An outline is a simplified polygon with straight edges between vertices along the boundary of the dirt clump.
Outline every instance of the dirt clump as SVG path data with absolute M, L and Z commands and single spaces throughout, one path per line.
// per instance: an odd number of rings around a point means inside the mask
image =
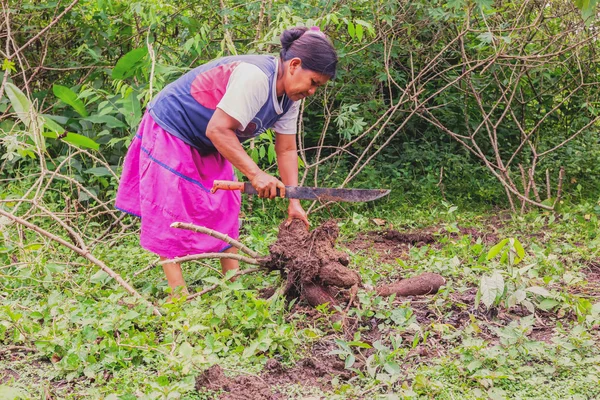
M 406 233 L 402 233 L 398 231 L 394 230 L 389 230 L 383 233 L 383 237 L 388 240 L 396 241 L 397 242 L 415 245 L 418 244 L 426 244 L 435 242 L 436 240 L 433 234 L 424 232 Z
M 377 294 L 381 296 L 389 296 L 393 294 L 396 294 L 400 296 L 410 296 L 436 293 L 439 289 L 439 288 L 445 284 L 445 279 L 438 274 L 426 272 L 418 276 L 406 279 L 404 279 L 394 283 L 385 285 L 381 285 L 376 288 Z
M 300 361 L 292 368 L 285 369 L 278 360 L 268 359 L 262 374 L 258 375 L 241 375 L 234 377 L 226 377 L 220 365 L 214 365 L 203 372 L 196 380 L 195 388 L 199 391 L 207 391 L 222 392 L 218 398 L 222 400 L 244 400 L 248 399 L 265 400 L 282 400 L 288 398 L 287 394 L 280 391 L 287 385 L 298 384 L 304 386 L 318 387 L 325 391 L 331 390 L 331 376 L 337 376 L 344 380 L 351 378 L 350 371 L 345 370 L 343 361 L 330 356 L 317 359 L 307 358 Z
M 258 262 L 270 270 L 279 270 L 285 277 L 286 281 L 284 293 L 289 299 L 301 296 L 310 304 L 314 306 L 328 302 L 335 304 L 334 294 L 330 291 L 329 287 L 348 289 L 357 286 L 361 283 L 360 276 L 354 271 L 348 268 L 349 262 L 348 255 L 334 248 L 339 233 L 339 229 L 334 221 L 328 221 L 311 231 L 306 230 L 304 224 L 298 220 L 294 220 L 287 227 L 285 223 L 280 224 L 278 238 L 269 248 L 269 256 L 263 258 Z
M 224 393 L 218 397 L 223 400 L 244 400 L 248 399 L 265 400 L 276 400 L 278 399 L 267 384 L 258 377 L 241 375 L 235 378 L 229 378 L 224 375 L 222 368 L 218 365 L 214 365 L 202 373 L 196 380 L 196 390 L 201 391 L 208 390 L 217 392 L 222 390 Z
M 347 254 L 336 249 L 335 245 L 339 234 L 339 229 L 335 221 L 330 220 L 311 231 L 307 230 L 302 222 L 295 219 L 289 226 L 284 223 L 280 225 L 277 241 L 269 247 L 269 256 L 259 259 L 260 264 L 270 270 L 280 271 L 286 280 L 283 292 L 289 300 L 294 298 L 301 297 L 314 307 L 327 303 L 332 307 L 339 304 L 341 300 L 353 299 L 362 282 L 358 273 L 348 267 L 350 259 Z M 436 293 L 445 282 L 444 278 L 439 275 L 431 273 L 426 273 L 416 277 L 404 280 L 377 288 L 377 294 L 384 296 L 388 296 L 394 293 L 401 296 L 422 295 Z M 433 236 L 427 237 L 422 235 L 412 239 L 427 240 L 433 240 Z

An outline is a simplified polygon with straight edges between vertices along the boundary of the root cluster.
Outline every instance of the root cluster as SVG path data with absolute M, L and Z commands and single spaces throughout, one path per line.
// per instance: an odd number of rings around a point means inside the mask
M 362 282 L 358 273 L 348 267 L 350 261 L 348 255 L 336 249 L 335 245 L 339 232 L 337 225 L 334 221 L 328 221 L 311 231 L 307 231 L 303 224 L 295 219 L 289 226 L 280 225 L 277 241 L 269 247 L 270 252 L 268 256 L 258 259 L 260 265 L 269 269 L 280 271 L 285 278 L 285 286 L 283 292 L 289 299 L 301 297 L 311 305 L 316 306 L 327 303 L 331 306 L 339 305 L 339 299 L 346 299 L 353 296 Z M 436 293 L 445 282 L 444 278 L 437 274 L 431 273 L 425 273 L 416 277 L 378 286 L 375 290 L 378 295 L 387 296 L 394 294 L 404 296 Z

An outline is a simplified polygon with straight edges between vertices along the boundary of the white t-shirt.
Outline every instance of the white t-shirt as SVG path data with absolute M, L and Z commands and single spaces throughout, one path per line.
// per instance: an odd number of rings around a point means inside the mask
M 217 107 L 239 122 L 242 130 L 245 130 L 247 125 L 258 113 L 267 100 L 271 96 L 276 112 L 279 114 L 283 113 L 281 106 L 277 99 L 276 86 L 273 82 L 271 93 L 269 93 L 269 81 L 267 75 L 258 67 L 252 64 L 243 62 L 235 68 L 230 77 L 227 86 L 226 91 Z M 296 134 L 300 102 L 296 100 L 291 107 L 272 127 L 276 133 L 283 134 Z M 275 76 L 277 76 L 277 67 L 276 65 Z M 274 63 L 278 64 L 277 59 Z

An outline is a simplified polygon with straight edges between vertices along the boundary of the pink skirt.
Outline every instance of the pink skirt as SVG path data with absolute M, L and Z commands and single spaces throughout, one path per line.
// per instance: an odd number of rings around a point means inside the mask
M 128 150 L 116 199 L 115 208 L 141 218 L 141 228 L 140 243 L 142 247 L 162 257 L 171 258 L 194 254 L 223 251 L 230 247 L 226 243 L 204 234 L 170 227 L 173 222 L 185 222 L 206 227 L 228 235 L 236 240 L 239 236 L 239 216 L 241 199 L 239 192 L 220 190 L 213 194 L 209 193 L 214 180 L 236 180 L 232 166 L 221 154 L 200 155 L 198 151 L 162 129 L 147 112 L 140 123 L 139 129 Z

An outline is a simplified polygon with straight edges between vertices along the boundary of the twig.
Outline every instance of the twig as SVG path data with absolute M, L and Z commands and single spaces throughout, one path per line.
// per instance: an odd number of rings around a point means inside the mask
M 558 183 L 557 190 L 557 195 L 555 200 L 553 204 L 553 208 L 560 200 L 562 195 L 562 187 L 565 174 L 565 168 L 561 166 L 559 173 Z
M 152 308 L 154 315 L 161 316 L 160 311 L 147 300 L 143 297 L 117 273 L 107 266 L 100 260 L 93 256 L 89 251 L 80 249 L 80 248 L 49 232 L 25 220 L 5 211 L 0 208 L 0 214 L 46 237 L 61 244 L 87 259 L 99 267 L 110 276 L 114 279 L 133 296 L 143 301 L 148 306 Z
M 190 223 L 176 222 L 170 225 L 175 228 L 191 230 L 197 232 L 206 234 L 213 237 L 221 240 L 229 244 L 243 252 L 254 258 L 260 257 L 260 255 L 240 242 L 232 238 L 227 235 L 208 228 L 192 224 Z
M 525 197 L 529 198 L 530 188 L 530 181 L 527 180 L 525 172 L 523 167 L 522 164 L 518 164 L 518 166 L 520 170 L 524 195 Z M 527 203 L 525 200 L 521 200 L 521 214 L 524 214 L 526 207 Z
M 541 200 L 537 187 L 534 176 L 533 168 L 529 168 L 528 173 L 529 171 L 529 177 L 532 189 L 533 189 L 534 195 L 537 201 L 541 203 L 542 200 Z
M 66 9 L 60 14 L 43 29 L 37 34 L 17 50 L 16 50 L 14 54 L 9 57 L 10 59 L 14 55 L 19 53 L 40 37 L 54 25 L 67 13 L 77 4 L 79 0 L 74 0 L 69 6 L 65 8 Z
M 15 351 L 35 352 L 37 352 L 37 349 L 35 348 L 23 346 L 9 346 L 4 348 L 0 348 L 0 354 L 5 353 L 9 353 Z
M 548 167 L 546 170 L 546 185 L 547 195 L 547 199 L 549 199 L 551 198 L 551 194 L 550 177 L 550 173 Z
M 255 265 L 259 265 L 258 259 L 246 257 L 242 255 L 230 253 L 204 253 L 200 254 L 185 256 L 167 260 L 160 261 L 157 265 L 163 265 L 169 263 L 179 263 L 201 259 L 219 258 L 220 259 L 232 259 L 244 262 L 250 264 Z
M 157 263 L 152 263 L 144 268 L 135 272 L 132 277 L 136 277 L 149 270 L 156 268 L 159 264 Z

